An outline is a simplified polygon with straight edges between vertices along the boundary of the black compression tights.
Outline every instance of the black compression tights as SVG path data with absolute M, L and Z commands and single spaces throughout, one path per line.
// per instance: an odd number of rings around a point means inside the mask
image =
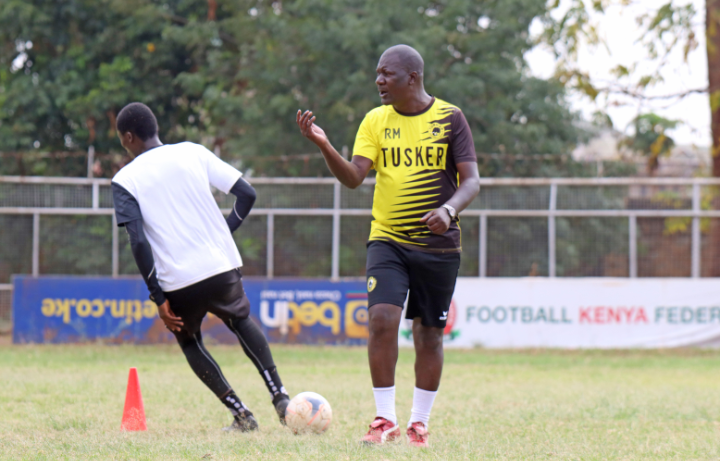
M 191 368 L 206 386 L 220 399 L 233 389 L 223 375 L 221 369 L 204 346 L 200 332 L 193 335 L 183 330 L 174 334 Z M 261 330 L 250 318 L 225 321 L 229 329 L 237 336 L 244 351 L 261 374 L 267 370 L 275 367 L 268 342 Z

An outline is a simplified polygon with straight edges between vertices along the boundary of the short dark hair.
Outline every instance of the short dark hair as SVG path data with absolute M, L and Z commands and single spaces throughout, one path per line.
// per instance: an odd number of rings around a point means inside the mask
M 117 129 L 121 134 L 131 132 L 143 141 L 150 139 L 158 133 L 158 126 L 156 118 L 151 109 L 143 103 L 138 102 L 134 102 L 125 106 L 119 113 L 117 117 L 116 124 Z

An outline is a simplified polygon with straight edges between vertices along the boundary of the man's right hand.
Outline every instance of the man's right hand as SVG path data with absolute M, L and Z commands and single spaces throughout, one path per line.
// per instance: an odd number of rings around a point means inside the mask
M 320 147 L 329 141 L 328 140 L 327 136 L 323 130 L 318 126 L 314 124 L 316 118 L 311 111 L 305 111 L 303 114 L 299 109 L 296 115 L 296 122 L 303 136 L 304 136 Z
M 308 111 L 302 113 L 299 109 L 296 115 L 296 121 L 303 136 L 315 143 L 320 149 L 331 172 L 343 185 L 352 189 L 356 188 L 363 182 L 369 171 L 373 167 L 373 162 L 368 158 L 358 155 L 353 156 L 351 161 L 346 160 L 336 151 L 329 141 L 324 131 L 318 126 L 314 124 L 315 118 L 312 112 Z
M 169 330 L 175 332 L 180 332 L 183 325 L 182 319 L 176 316 L 170 307 L 168 299 L 164 303 L 158 306 L 158 312 L 160 317 L 163 321 Z

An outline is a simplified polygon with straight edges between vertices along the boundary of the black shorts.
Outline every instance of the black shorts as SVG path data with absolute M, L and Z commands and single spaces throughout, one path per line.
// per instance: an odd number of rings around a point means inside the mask
M 402 307 L 407 297 L 407 302 L 406 319 L 421 318 L 422 326 L 444 328 L 456 283 L 460 262 L 460 253 L 432 253 L 410 250 L 395 244 L 379 241 L 370 241 L 367 247 L 367 271 L 368 305 L 370 309 L 374 304 L 385 303 Z
M 201 323 L 207 312 L 211 312 L 225 322 L 238 318 L 243 319 L 248 317 L 250 312 L 250 304 L 245 294 L 242 282 L 242 274 L 238 268 L 211 277 L 184 288 L 165 293 L 171 309 L 183 322 L 183 329 L 192 335 L 200 331 Z

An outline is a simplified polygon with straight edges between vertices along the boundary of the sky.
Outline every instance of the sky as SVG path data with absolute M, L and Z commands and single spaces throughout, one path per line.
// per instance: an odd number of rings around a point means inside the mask
M 570 101 L 573 109 L 580 111 L 587 120 L 600 107 L 606 109 L 616 129 L 625 133 L 638 112 L 654 112 L 666 118 L 683 121 L 679 126 L 668 133 L 678 145 L 711 146 L 709 98 L 707 94 L 693 94 L 681 100 L 658 100 L 640 103 L 627 97 L 612 97 L 607 101 L 600 97 L 598 102 L 590 101 L 588 97 L 578 94 L 570 94 Z M 631 6 L 626 7 L 612 6 L 604 15 L 594 14 L 590 19 L 598 23 L 600 36 L 608 46 L 594 48 L 584 45 L 579 54 L 579 67 L 601 81 L 615 79 L 609 71 L 619 64 L 629 66 L 636 62 L 640 63 L 639 70 L 652 68 L 653 64 L 647 55 L 647 51 L 637 40 L 642 37 L 642 31 L 634 19 L 647 11 L 653 11 L 670 0 L 634 0 Z M 699 46 L 689 54 L 687 64 L 683 60 L 682 46 L 678 46 L 670 56 L 669 62 L 662 72 L 663 81 L 647 91 L 647 95 L 660 95 L 675 94 L 691 89 L 707 87 L 707 62 L 704 32 L 704 0 L 673 0 L 674 5 L 684 5 L 692 3 L 697 11 L 695 31 Z M 533 75 L 547 79 L 554 73 L 555 58 L 547 47 L 535 47 L 525 56 Z M 541 23 L 537 20 L 531 27 L 531 33 L 536 34 L 541 30 Z

